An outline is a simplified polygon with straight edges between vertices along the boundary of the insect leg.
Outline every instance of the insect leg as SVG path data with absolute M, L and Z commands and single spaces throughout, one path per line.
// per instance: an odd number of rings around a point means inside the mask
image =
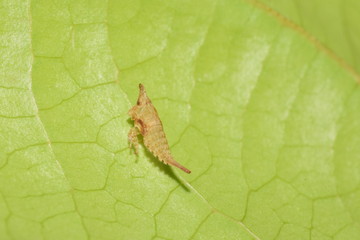
M 135 154 L 138 155 L 138 144 L 139 146 L 138 139 L 139 132 L 138 129 L 136 127 L 132 127 L 134 128 L 131 128 L 128 134 L 128 139 L 130 148 L 134 147 Z

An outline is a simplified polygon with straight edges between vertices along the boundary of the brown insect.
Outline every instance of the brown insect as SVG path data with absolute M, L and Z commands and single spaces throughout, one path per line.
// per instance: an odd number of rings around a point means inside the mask
M 144 86 L 141 84 L 139 84 L 139 96 L 136 105 L 131 108 L 128 113 L 134 122 L 134 127 L 130 129 L 128 136 L 130 147 L 134 146 L 135 152 L 138 155 L 138 136 L 140 133 L 143 137 L 144 144 L 149 151 L 161 161 L 165 163 L 176 167 L 182 170 L 187 173 L 191 173 L 192 172 L 174 160 L 171 154 L 169 147 L 163 128 L 162 123 L 158 115 L 157 111 L 148 97 L 145 90 Z

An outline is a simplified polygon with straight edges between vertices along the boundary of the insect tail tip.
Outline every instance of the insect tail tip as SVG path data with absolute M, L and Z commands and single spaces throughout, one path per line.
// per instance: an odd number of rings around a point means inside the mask
M 186 173 L 189 174 L 192 172 L 190 170 L 182 166 L 181 167 L 177 167 L 180 169 Z
M 191 171 L 177 162 L 175 161 L 170 161 L 167 163 L 176 167 L 189 174 L 191 173 Z

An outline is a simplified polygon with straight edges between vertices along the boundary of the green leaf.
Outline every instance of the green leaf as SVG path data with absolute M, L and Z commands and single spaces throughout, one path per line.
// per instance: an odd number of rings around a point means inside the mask
M 304 29 L 323 44 L 327 48 L 332 52 L 334 58 L 340 58 L 339 61 L 344 61 L 358 72 L 360 72 L 360 29 L 357 24 L 360 20 L 360 16 L 358 13 L 360 9 L 360 2 L 355 0 L 346 1 L 338 0 L 327 1 L 327 0 L 306 1 L 298 0 L 280 0 L 272 1 L 258 0 L 259 2 L 263 2 L 265 6 L 270 7 L 274 10 L 279 12 L 286 18 L 296 23 L 300 27 Z
M 330 54 L 304 30 L 286 22 L 289 12 L 279 15 L 270 8 L 255 1 L 232 0 L 220 1 L 169 1 L 33 0 L 2 0 L 0 6 L 1 31 L 0 112 L 0 239 L 290 239 L 360 239 L 360 111 L 359 77 L 346 66 L 357 64 L 345 58 L 346 40 Z M 144 84 L 160 115 L 175 159 L 193 171 L 188 175 L 161 163 L 142 147 L 138 158 L 128 150 L 127 134 L 132 125 L 128 120 L 127 111 L 136 101 L 139 82 Z M 349 19 L 349 24 L 342 25 L 343 31 L 350 31 L 357 22 Z M 339 62 L 337 56 L 348 62 Z M 352 11 L 350 6 L 343 11 Z

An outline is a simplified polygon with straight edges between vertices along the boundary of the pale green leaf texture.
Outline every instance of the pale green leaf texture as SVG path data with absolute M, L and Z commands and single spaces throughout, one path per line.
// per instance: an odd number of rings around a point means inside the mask
M 210 0 L 153 0 L 149 1 L 119 0 L 0 0 L 0 239 L 50 239 L 154 239 L 158 240 L 173 239 L 314 239 L 318 240 L 360 239 L 360 90 L 357 76 L 312 40 L 309 35 L 282 21 L 286 18 L 253 1 L 237 0 L 214 1 Z M 127 135 L 131 126 L 126 112 L 136 101 L 139 82 L 144 84 L 163 122 L 174 157 L 193 172 L 189 175 L 162 164 L 142 148 L 138 158 L 128 150 Z M 358 64 L 359 51 L 353 51 L 353 62 L 348 50 L 357 47 L 343 42 L 334 51 L 350 65 Z M 359 22 L 352 18 L 352 8 L 347 5 L 342 11 L 350 11 L 348 21 L 341 25 L 343 31 L 349 31 Z M 305 28 L 318 25 L 307 22 Z M 325 8 L 327 2 L 318 0 Z
M 315 0 L 308 1 L 300 0 L 253 0 L 255 1 L 259 1 L 279 12 L 289 19 L 293 21 L 310 33 L 319 40 L 328 48 L 337 55 L 342 58 L 358 72 L 360 72 L 360 29 L 358 24 L 360 21 L 360 2 L 357 0 Z

